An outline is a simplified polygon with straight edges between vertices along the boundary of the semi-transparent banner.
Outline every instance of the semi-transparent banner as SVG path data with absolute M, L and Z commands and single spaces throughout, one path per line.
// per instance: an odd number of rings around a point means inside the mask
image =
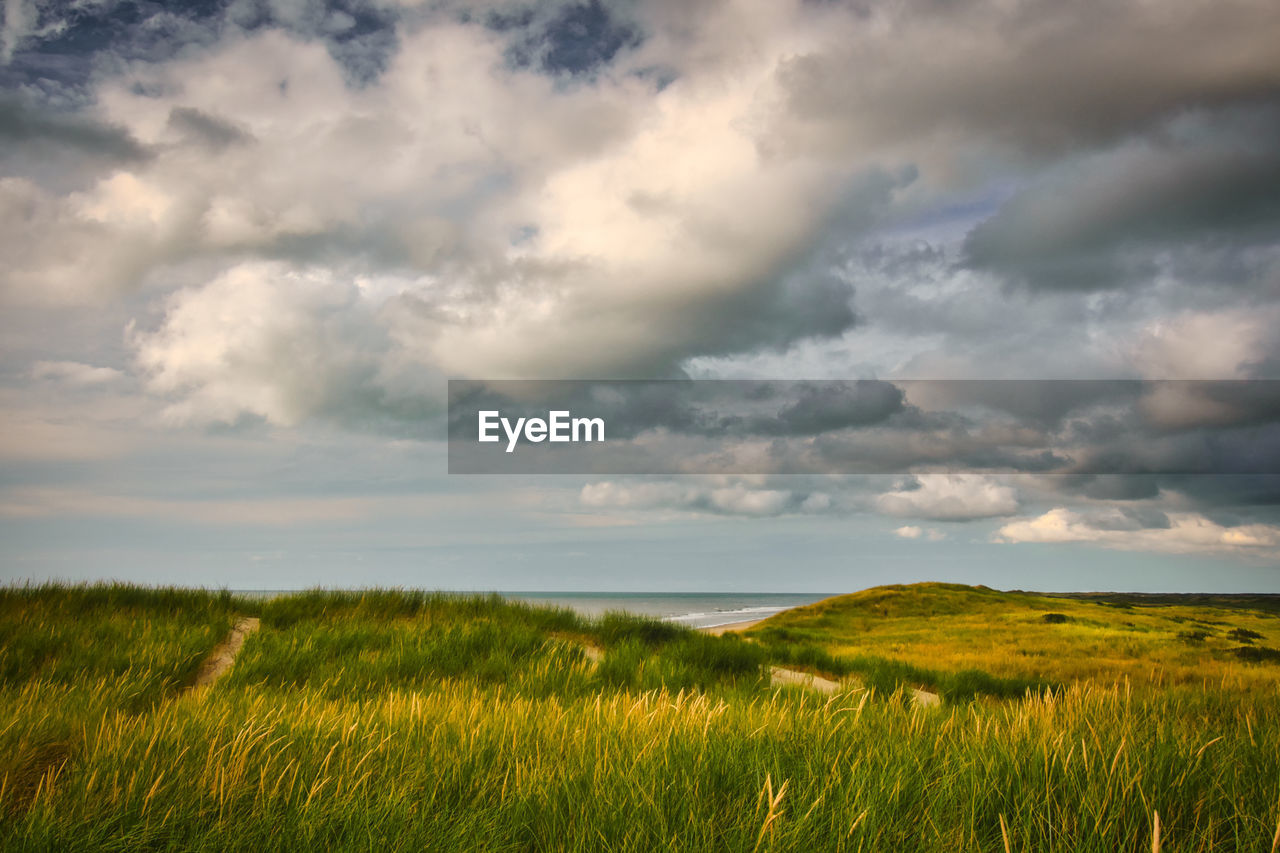
M 708 380 L 449 380 L 449 472 L 456 474 L 835 474 L 958 472 L 1065 474 L 1280 474 L 1280 380 L 1202 381 L 1178 380 L 877 380 L 802 381 Z

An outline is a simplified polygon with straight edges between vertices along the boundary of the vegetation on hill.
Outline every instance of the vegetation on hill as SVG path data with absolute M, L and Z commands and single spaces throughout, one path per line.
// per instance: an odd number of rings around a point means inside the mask
M 1020 693 L 1023 686 L 1062 685 L 1080 681 L 1108 685 L 1122 679 L 1139 686 L 1198 685 L 1234 691 L 1275 690 L 1277 669 L 1251 665 L 1250 654 L 1240 655 L 1241 646 L 1262 649 L 1280 647 L 1280 612 L 1269 609 L 1270 597 L 1195 597 L 1200 603 L 1191 604 L 1178 597 L 1072 597 L 1020 592 L 1002 592 L 982 587 L 929 583 L 875 588 L 783 612 L 749 633 L 767 646 L 791 650 L 792 655 L 821 652 L 852 667 L 897 666 L 922 683 L 943 685 L 963 671 L 1011 685 L 1007 693 Z

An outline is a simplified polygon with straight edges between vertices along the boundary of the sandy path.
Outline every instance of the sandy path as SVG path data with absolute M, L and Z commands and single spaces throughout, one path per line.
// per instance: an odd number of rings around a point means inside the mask
M 190 689 L 197 690 L 210 686 L 231 668 L 248 635 L 258 630 L 261 621 L 256 617 L 243 617 L 238 619 L 225 639 L 217 645 L 203 663 Z
M 770 666 L 770 680 L 771 686 L 798 686 L 810 688 L 826 694 L 833 694 L 842 689 L 843 684 L 815 675 L 811 674 L 776 666 Z
M 776 666 L 771 666 L 771 686 L 799 686 L 811 688 L 827 694 L 834 694 L 847 685 L 811 674 Z M 743 631 L 761 623 L 765 619 L 757 619 L 698 629 L 705 633 L 713 635 Z M 941 705 L 940 695 L 921 689 L 911 688 L 911 695 L 914 702 L 920 706 L 929 707 Z
M 770 666 L 770 685 L 774 687 L 797 686 L 816 690 L 825 694 L 834 694 L 845 688 L 853 686 L 855 680 L 850 680 L 843 683 L 831 680 L 817 675 L 777 666 Z M 763 619 L 758 619 L 696 629 L 704 633 L 717 636 L 725 633 L 743 631 L 764 621 Z M 916 688 L 910 688 L 912 699 L 917 705 L 928 707 L 941 705 L 940 695 Z M 587 643 L 578 643 L 593 669 L 603 657 L 603 650 Z

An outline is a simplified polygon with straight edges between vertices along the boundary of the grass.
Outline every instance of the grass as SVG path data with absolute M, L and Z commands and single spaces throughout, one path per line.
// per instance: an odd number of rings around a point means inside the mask
M 945 584 L 879 587 L 783 612 L 749 633 L 771 647 L 813 646 L 834 658 L 885 659 L 916 668 L 923 683 L 938 674 L 980 671 L 1008 685 L 1050 686 L 1082 681 L 1111 684 L 1123 679 L 1161 689 L 1175 684 L 1242 691 L 1275 689 L 1276 670 L 1250 665 L 1237 655 L 1242 636 L 1264 648 L 1280 647 L 1280 615 L 1271 599 L 1235 601 L 1202 597 L 1198 603 L 1184 604 L 1177 597 L 1073 598 Z
M 1173 615 L 1223 621 L 1205 641 L 1203 679 L 1132 678 L 1127 665 L 1037 691 L 1059 668 L 1001 669 L 994 655 L 978 667 L 948 669 L 946 656 L 926 664 L 890 652 L 908 625 L 877 626 L 858 600 L 776 617 L 756 630 L 757 641 L 702 635 L 665 623 L 614 614 L 597 621 L 495 598 L 387 591 L 301 594 L 258 602 L 212 593 L 47 587 L 0 592 L 6 674 L 9 648 L 21 648 L 0 690 L 4 743 L 45 748 L 34 768 L 7 764 L 0 779 L 0 848 L 18 850 L 679 850 L 999 850 L 1009 850 L 1150 851 L 1156 812 L 1164 850 L 1271 850 L 1280 799 L 1280 712 L 1275 665 L 1218 658 L 1219 647 L 1246 648 L 1226 633 L 1240 627 L 1275 642 L 1268 618 L 1243 611 Z M 908 587 L 900 610 L 893 594 L 873 597 L 881 619 L 921 619 L 958 638 L 973 638 L 963 587 L 938 589 L 940 615 L 929 613 L 929 590 Z M 181 679 L 238 614 L 263 619 L 230 673 L 207 692 L 183 693 Z M 765 667 L 778 663 L 830 674 L 858 673 L 879 691 L 853 687 L 834 696 L 768 686 Z M 1031 604 L 1013 595 L 1003 616 L 1039 630 L 1081 630 L 1078 648 L 1090 648 L 1096 628 L 1077 609 L 1104 605 L 1053 600 L 1070 622 L 1045 623 Z M 912 684 L 933 684 L 949 700 L 939 709 L 898 702 Z M 1000 632 L 1000 594 L 974 591 Z M 139 706 L 125 699 L 133 689 L 160 690 L 162 698 Z

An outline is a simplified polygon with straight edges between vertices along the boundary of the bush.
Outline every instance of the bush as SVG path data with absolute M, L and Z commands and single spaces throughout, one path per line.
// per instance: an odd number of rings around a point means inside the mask
M 847 675 L 854 671 L 849 661 L 834 656 L 819 646 L 812 644 L 767 646 L 768 657 L 774 663 L 792 666 L 806 667 L 837 678 Z
M 1241 646 L 1232 650 L 1236 657 L 1244 661 L 1257 663 L 1268 662 L 1280 662 L 1280 651 L 1267 647 Z
M 765 651 L 757 645 L 746 642 L 734 636 L 714 637 L 701 634 L 693 634 L 672 645 L 663 650 L 663 657 L 706 673 L 710 680 L 747 678 L 758 679 L 765 657 Z
M 620 688 L 632 688 L 638 683 L 639 669 L 645 654 L 644 646 L 638 639 L 630 638 L 611 646 L 606 652 L 597 669 L 597 676 L 608 685 Z
M 941 695 L 950 702 L 968 702 L 981 695 L 1003 698 L 1022 698 L 1028 691 L 1037 692 L 1057 689 L 1055 685 L 1034 679 L 998 677 L 979 669 L 968 669 L 957 672 L 946 678 L 941 686 Z
M 1054 612 L 1043 614 L 1042 619 L 1043 623 L 1056 624 L 1066 623 L 1071 619 L 1065 614 Z
M 600 619 L 596 631 L 601 640 L 609 645 L 634 640 L 651 647 L 662 645 L 694 633 L 690 628 L 681 625 L 656 619 L 639 617 L 623 612 L 608 612 Z

